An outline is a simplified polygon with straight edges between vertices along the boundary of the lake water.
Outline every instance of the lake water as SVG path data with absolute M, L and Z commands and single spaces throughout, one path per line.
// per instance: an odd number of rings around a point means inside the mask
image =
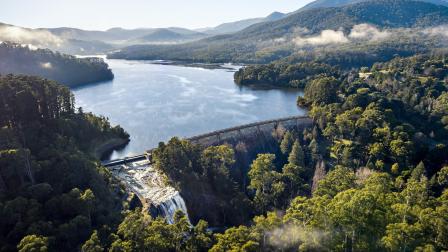
M 299 109 L 296 105 L 297 96 L 303 94 L 297 90 L 281 90 L 255 89 L 247 87 L 240 87 L 234 84 L 233 77 L 233 72 L 225 69 L 208 69 L 168 65 L 162 65 L 144 61 L 106 60 L 116 76 L 112 81 L 89 85 L 73 90 L 77 103 L 83 110 L 108 117 L 113 125 L 120 124 L 131 136 L 131 141 L 127 147 L 122 150 L 113 152 L 110 159 L 116 159 L 128 156 L 141 154 L 146 150 L 156 147 L 160 141 L 166 141 L 175 136 L 182 137 L 189 137 L 217 130 L 259 121 L 297 115 L 305 115 L 306 111 Z

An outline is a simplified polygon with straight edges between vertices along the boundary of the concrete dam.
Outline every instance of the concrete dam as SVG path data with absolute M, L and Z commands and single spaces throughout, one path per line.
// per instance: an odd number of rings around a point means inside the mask
M 270 135 L 278 129 L 282 128 L 288 130 L 296 129 L 300 131 L 306 128 L 312 127 L 313 123 L 312 119 L 308 117 L 299 116 L 291 117 L 258 122 L 217 131 L 193 137 L 187 139 L 193 143 L 199 144 L 205 147 L 226 144 L 234 144 L 238 142 L 251 140 Z
M 154 216 L 162 216 L 166 218 L 169 223 L 172 223 L 174 214 L 178 210 L 183 211 L 188 217 L 188 211 L 185 203 L 179 192 L 170 186 L 164 185 L 164 175 L 154 169 L 151 160 L 151 154 L 152 150 L 148 150 L 147 152 L 141 155 L 113 161 L 103 162 L 102 165 L 106 167 L 112 172 L 113 176 L 124 183 L 128 191 L 134 193 L 142 203 L 144 207 Z M 192 137 L 186 139 L 193 143 L 201 145 L 205 147 L 227 144 L 234 146 L 241 142 L 255 142 L 259 139 L 265 139 L 272 136 L 276 132 L 295 129 L 300 131 L 313 126 L 312 118 L 300 116 L 271 120 L 258 122 L 231 128 L 216 131 Z
M 270 135 L 274 131 L 280 128 L 287 130 L 296 129 L 300 131 L 306 128 L 309 128 L 313 126 L 313 121 L 311 118 L 304 116 L 294 116 L 291 117 L 262 121 L 225 129 L 211 132 L 204 134 L 187 138 L 185 139 L 195 143 L 204 146 L 204 147 L 215 146 L 223 144 L 234 144 L 238 142 L 251 140 Z M 102 166 L 108 167 L 139 161 L 146 159 L 152 151 L 152 149 L 140 155 L 116 160 L 102 162 Z

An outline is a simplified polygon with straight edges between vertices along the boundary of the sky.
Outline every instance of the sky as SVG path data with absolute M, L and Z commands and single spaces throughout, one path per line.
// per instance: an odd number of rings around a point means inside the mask
M 0 22 L 31 28 L 73 27 L 92 30 L 103 30 L 114 27 L 132 28 L 151 27 L 172 27 L 199 28 L 215 26 L 225 22 L 234 21 L 249 18 L 266 16 L 274 11 L 287 12 L 295 11 L 313 0 L 0 0 Z

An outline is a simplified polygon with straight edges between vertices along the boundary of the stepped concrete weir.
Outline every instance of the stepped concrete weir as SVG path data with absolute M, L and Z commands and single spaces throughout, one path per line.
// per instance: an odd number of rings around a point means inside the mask
M 188 218 L 187 205 L 179 192 L 174 188 L 166 184 L 166 180 L 165 175 L 154 169 L 151 160 L 151 154 L 153 150 L 149 150 L 144 154 L 118 160 L 114 160 L 101 163 L 112 172 L 113 176 L 124 183 L 128 191 L 134 193 L 140 200 L 144 208 L 151 213 L 152 216 L 162 216 L 166 218 L 169 223 L 173 223 L 174 213 L 178 210 L 184 212 Z M 258 138 L 265 139 L 271 137 L 278 132 L 295 129 L 300 131 L 313 126 L 312 118 L 300 116 L 296 116 L 253 123 L 249 124 L 208 133 L 192 137 L 185 138 L 193 143 L 201 145 L 205 147 L 214 146 L 225 144 L 235 145 L 240 142 L 256 142 Z
M 114 177 L 118 179 L 125 184 L 126 190 L 135 194 L 139 199 L 142 204 L 144 209 L 150 212 L 153 217 L 160 216 L 165 217 L 168 223 L 173 223 L 175 213 L 178 209 L 188 216 L 186 205 L 179 192 L 172 187 L 166 184 L 164 175 L 154 169 L 151 163 L 147 159 L 132 161 L 125 164 L 113 165 L 108 167 Z

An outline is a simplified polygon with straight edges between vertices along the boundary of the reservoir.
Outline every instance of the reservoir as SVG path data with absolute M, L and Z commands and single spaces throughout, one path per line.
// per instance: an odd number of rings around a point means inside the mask
M 77 107 L 82 107 L 84 111 L 108 117 L 112 125 L 120 125 L 131 135 L 131 141 L 123 150 L 113 152 L 110 159 L 116 159 L 141 154 L 146 150 L 156 147 L 160 141 L 166 141 L 175 136 L 182 137 L 189 137 L 217 130 L 259 121 L 297 115 L 305 115 L 306 111 L 296 106 L 296 98 L 303 93 L 298 90 L 252 88 L 239 86 L 234 83 L 233 78 L 234 71 L 239 68 L 235 66 L 225 66 L 229 69 L 210 69 L 172 65 L 162 65 L 147 61 L 106 60 L 115 75 L 115 79 L 111 81 L 93 84 L 74 89 Z

